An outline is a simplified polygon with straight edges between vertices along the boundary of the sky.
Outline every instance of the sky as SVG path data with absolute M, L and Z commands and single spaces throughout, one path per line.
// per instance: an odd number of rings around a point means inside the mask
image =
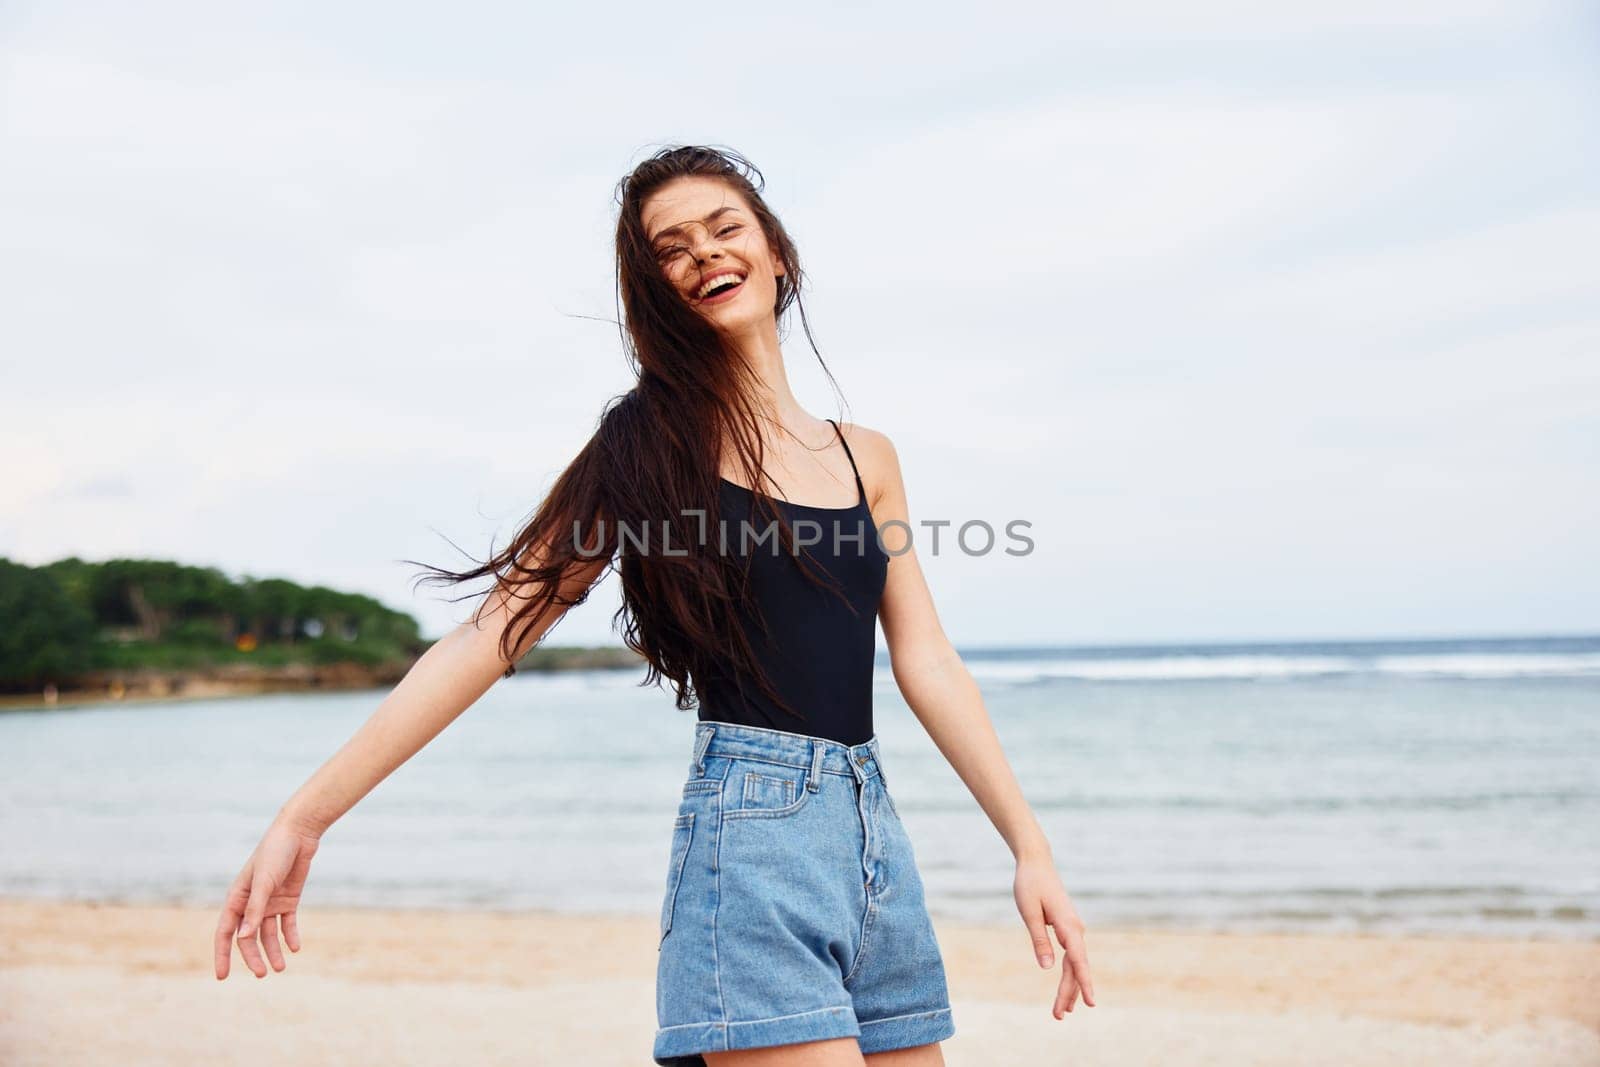
M 506 544 L 631 379 L 619 339 L 612 256 L 615 182 L 659 147 L 686 142 L 729 146 L 754 161 L 808 273 L 807 314 L 835 393 L 795 321 L 783 338 L 790 381 L 807 410 L 885 432 L 899 451 L 913 520 L 1027 522 L 1034 550 L 1020 557 L 917 544 L 945 632 L 962 647 L 1600 633 L 1600 10 L 1539 2 L 1234 3 L 1002 4 L 961 12 L 913 3 L 687 10 L 660 5 L 8 3 L 0 14 L 0 554 L 24 563 L 147 556 L 364 592 L 417 617 L 430 637 L 466 618 L 479 587 L 414 588 L 415 560 L 459 568 Z M 549 643 L 613 643 L 614 576 L 550 635 Z

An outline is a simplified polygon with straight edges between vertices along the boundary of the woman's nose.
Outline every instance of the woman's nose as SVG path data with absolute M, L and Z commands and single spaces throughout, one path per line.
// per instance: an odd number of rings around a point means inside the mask
M 705 263 L 708 259 L 721 258 L 722 250 L 708 237 L 697 240 L 693 247 L 693 254 L 697 262 Z

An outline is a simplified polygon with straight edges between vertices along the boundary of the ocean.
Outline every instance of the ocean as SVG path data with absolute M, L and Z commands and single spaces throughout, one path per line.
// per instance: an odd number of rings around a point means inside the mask
M 1600 636 L 1520 639 L 962 650 L 1015 771 L 1049 838 L 1065 884 L 1088 925 L 1200 930 L 1437 933 L 1589 939 L 1600 937 Z M 639 687 L 642 672 L 589 672 L 505 678 L 327 832 L 312 867 L 305 905 L 657 913 L 680 784 L 687 773 L 696 713 L 676 710 L 668 690 Z M 225 890 L 286 798 L 362 724 L 385 694 L 369 691 L 0 712 L 0 895 L 220 906 Z M 880 653 L 874 711 L 885 766 L 937 917 L 1015 922 L 1010 851 L 900 697 Z

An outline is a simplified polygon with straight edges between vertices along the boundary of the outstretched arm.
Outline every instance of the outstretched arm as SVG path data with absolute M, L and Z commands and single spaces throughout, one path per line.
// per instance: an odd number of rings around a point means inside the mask
M 391 773 L 418 752 L 487 691 L 509 666 L 500 649 L 501 638 L 525 592 L 509 593 L 498 586 L 486 595 L 473 619 L 461 624 L 425 652 L 355 734 L 290 797 L 229 889 L 214 936 L 216 977 L 224 980 L 229 973 L 233 940 L 253 975 L 264 977 L 263 949 L 274 970 L 283 971 L 285 963 L 278 936 L 279 925 L 291 951 L 300 951 L 297 909 L 311 859 L 325 830 Z M 561 597 L 512 649 L 512 664 L 533 647 L 597 579 L 608 561 L 598 558 L 572 570 L 562 584 Z
M 1094 1006 L 1094 993 L 1084 943 L 1084 927 L 1056 872 L 1051 848 L 1009 765 L 974 679 L 944 632 L 918 560 L 904 483 L 896 450 L 886 435 L 855 426 L 850 439 L 857 442 L 874 522 L 883 531 L 882 543 L 891 558 L 879 616 L 888 645 L 893 676 L 906 702 L 1013 852 L 1018 867 L 1013 891 L 1041 967 L 1053 966 L 1054 955 L 1047 927 L 1053 928 L 1064 954 L 1062 979 L 1052 1011 L 1057 1018 L 1072 1009 L 1080 991 L 1086 1004 Z
M 505 673 L 508 663 L 500 652 L 500 639 L 519 603 L 498 589 L 488 594 L 474 620 L 465 621 L 429 647 L 357 732 L 285 804 L 278 817 L 320 835 L 386 777 L 425 746 L 478 699 Z M 606 560 L 595 560 L 566 580 L 561 593 L 563 601 L 575 600 L 587 590 L 604 568 Z M 559 601 L 515 648 L 510 663 L 516 663 L 559 620 L 566 610 Z

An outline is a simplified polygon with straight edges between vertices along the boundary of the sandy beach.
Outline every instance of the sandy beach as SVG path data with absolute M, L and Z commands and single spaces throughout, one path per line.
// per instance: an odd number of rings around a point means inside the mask
M 0 899 L 0 1062 L 11 1065 L 212 1063 L 647 1064 L 654 1022 L 654 918 L 636 917 L 307 909 L 302 913 L 303 951 L 288 956 L 288 969 L 257 980 L 237 958 L 226 983 L 211 973 L 211 909 L 82 904 Z M 1100 1003 L 1056 1021 L 1048 1014 L 1055 977 L 1032 966 L 1023 927 L 937 923 L 950 977 L 958 1034 L 944 1046 L 949 1064 L 1449 1064 L 1600 1065 L 1600 943 L 1449 938 L 1216 934 L 1100 929 L 1089 932 Z

